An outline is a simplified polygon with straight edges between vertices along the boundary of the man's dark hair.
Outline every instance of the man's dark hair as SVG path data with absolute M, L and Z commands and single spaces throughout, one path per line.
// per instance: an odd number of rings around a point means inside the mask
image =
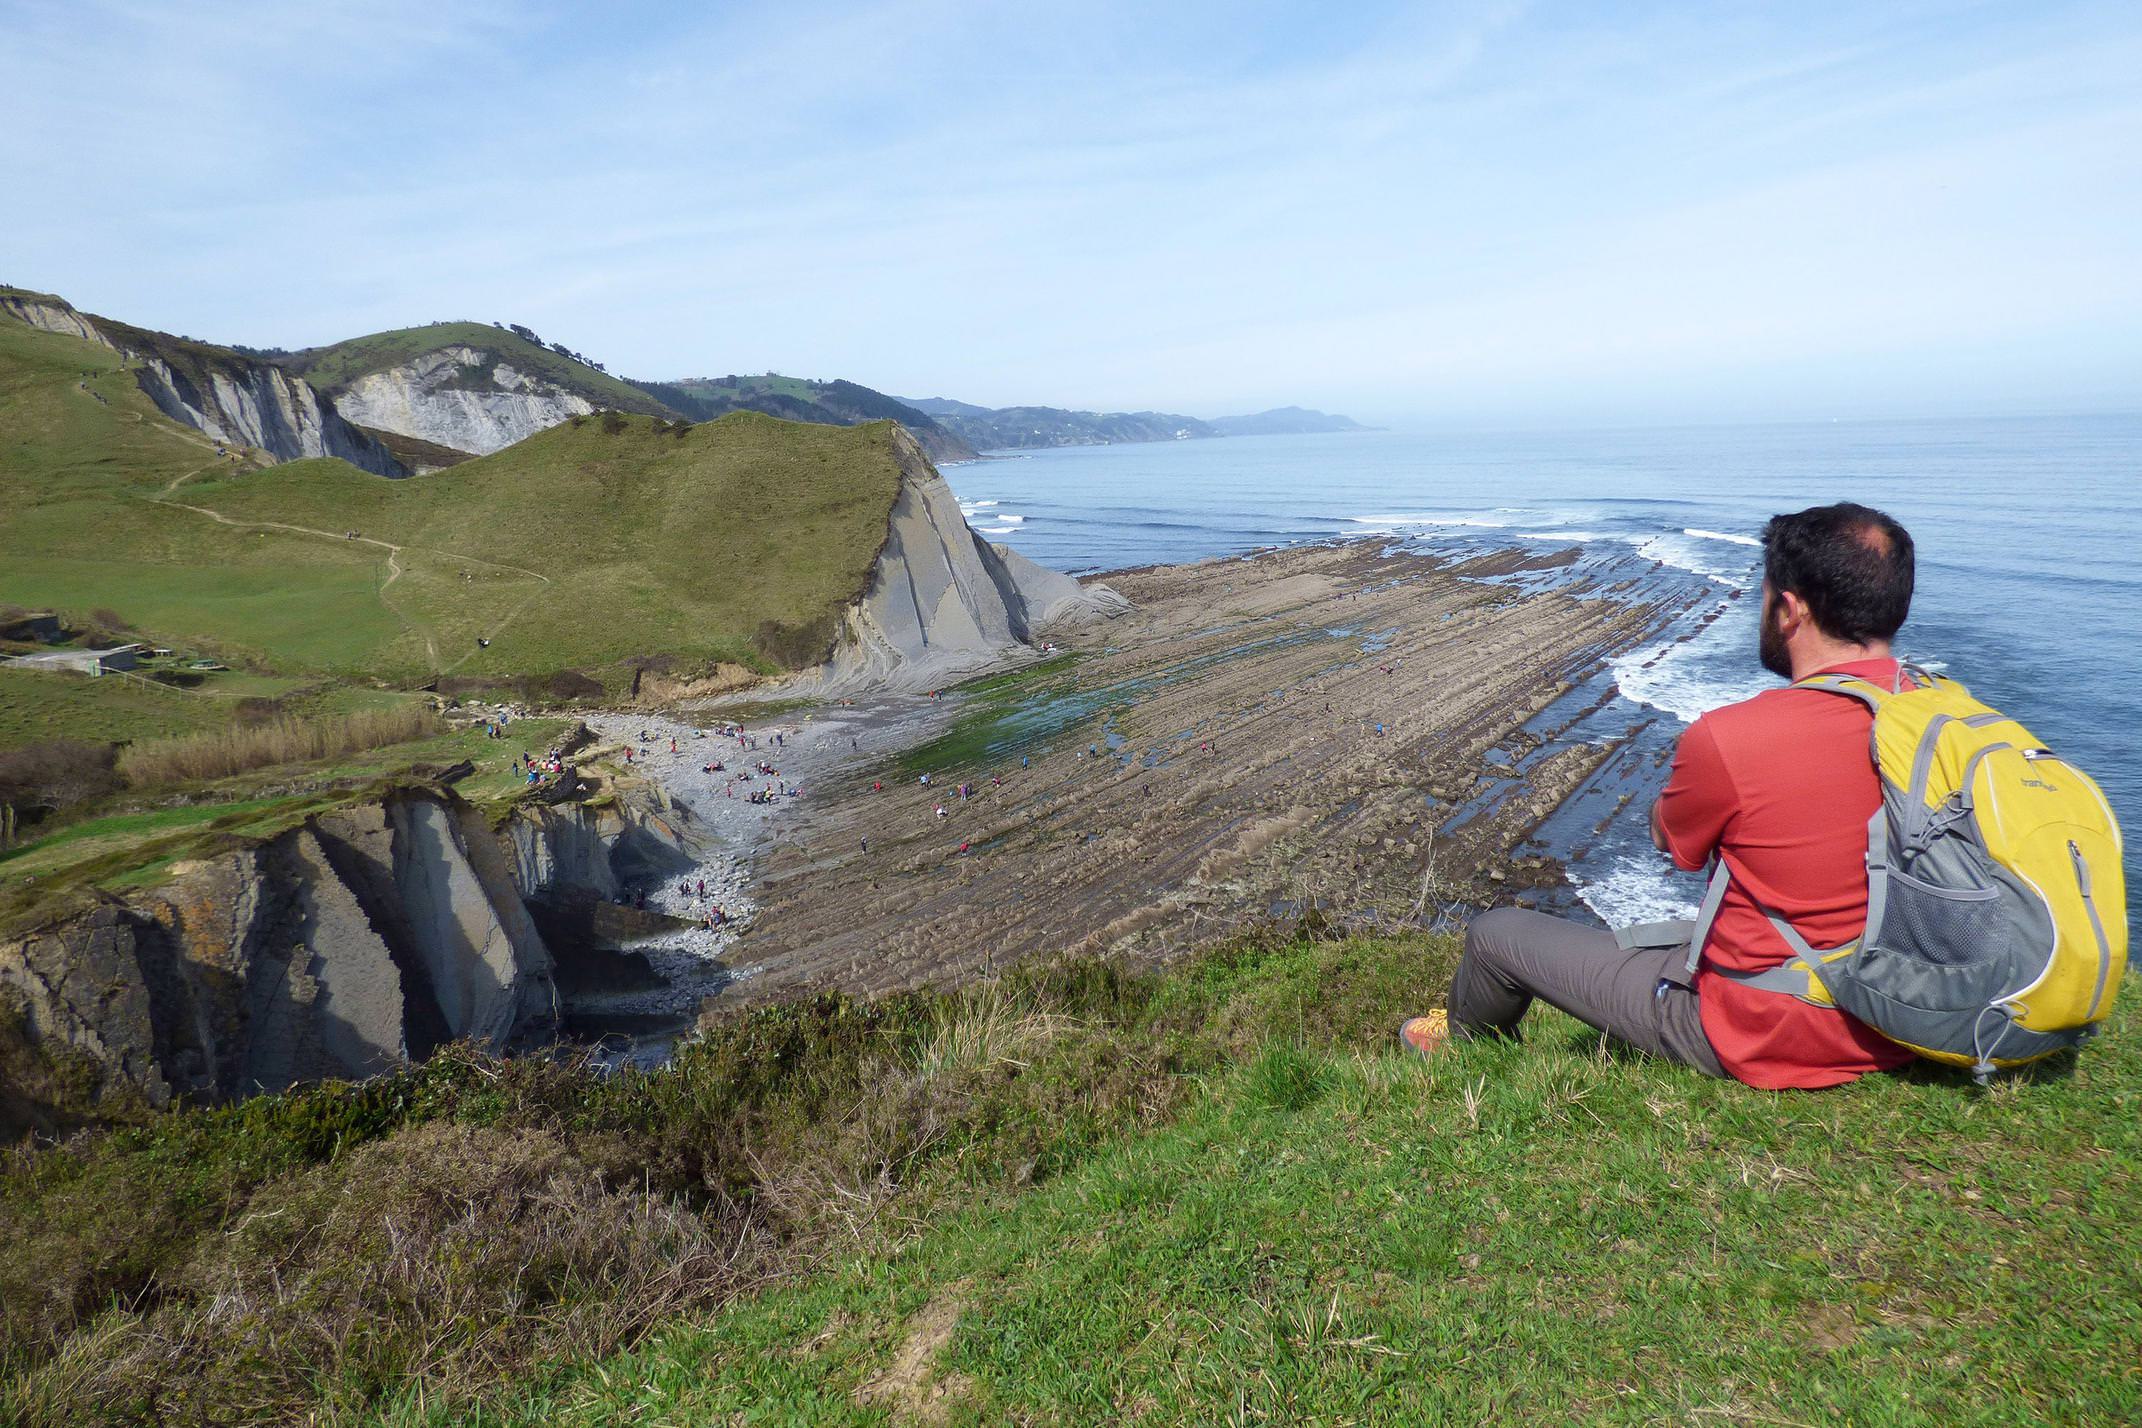
M 1898 522 L 1881 512 L 1849 501 L 1771 517 L 1763 532 L 1765 576 L 1774 591 L 1791 591 L 1805 602 L 1817 626 L 1832 638 L 1859 644 L 1890 639 L 1905 621 L 1914 589 L 1914 549 L 1911 537 Z

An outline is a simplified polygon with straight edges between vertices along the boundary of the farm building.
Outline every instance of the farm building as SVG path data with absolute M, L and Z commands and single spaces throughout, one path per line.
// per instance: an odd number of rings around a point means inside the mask
M 107 649 L 62 649 L 17 657 L 6 662 L 10 667 L 43 672 L 74 672 L 96 677 L 109 672 L 133 670 L 137 664 L 137 657 L 143 646 L 136 642 Z
M 0 639 L 54 643 L 63 638 L 62 622 L 57 614 L 49 612 L 26 612 L 12 618 L 0 619 Z

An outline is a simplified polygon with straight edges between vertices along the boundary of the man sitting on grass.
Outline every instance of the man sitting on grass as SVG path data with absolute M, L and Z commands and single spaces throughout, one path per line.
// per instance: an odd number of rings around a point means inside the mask
M 1412 1050 L 1430 1055 L 1454 1032 L 1461 1037 L 1513 1036 L 1535 996 L 1639 1049 L 1765 1089 L 1827 1087 L 1909 1063 L 1914 1055 L 1841 1011 L 1742 985 L 1717 971 L 1755 972 L 1782 965 L 1794 955 L 1758 907 L 1767 904 L 1816 947 L 1836 946 L 1860 935 L 1867 919 L 1867 826 L 1882 800 L 1869 749 L 1872 713 L 1857 701 L 1787 687 L 1703 715 L 1680 739 L 1667 786 L 1650 813 L 1652 840 L 1680 869 L 1694 871 L 1721 857 L 1732 875 L 1695 978 L 1685 976 L 1687 948 L 1621 948 L 1614 933 L 1514 907 L 1495 909 L 1472 921 L 1447 1007 L 1407 1021 L 1399 1035 Z M 1791 681 L 1834 672 L 1893 686 L 1900 674 L 1889 643 L 1908 612 L 1914 581 L 1913 541 L 1894 519 L 1861 505 L 1842 503 L 1774 517 L 1766 524 L 1759 655 L 1763 668 Z

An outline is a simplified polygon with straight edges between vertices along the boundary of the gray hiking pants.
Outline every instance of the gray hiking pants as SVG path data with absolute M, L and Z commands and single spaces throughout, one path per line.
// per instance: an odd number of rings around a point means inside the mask
M 1680 983 L 1686 948 L 1622 950 L 1611 931 L 1584 926 L 1523 908 L 1503 907 L 1474 918 L 1468 930 L 1464 953 L 1453 980 L 1448 1009 L 1452 1031 L 1464 1036 L 1513 1036 L 1535 997 L 1636 1048 L 1721 1078 L 1725 1074 L 1702 1027 L 1696 994 Z

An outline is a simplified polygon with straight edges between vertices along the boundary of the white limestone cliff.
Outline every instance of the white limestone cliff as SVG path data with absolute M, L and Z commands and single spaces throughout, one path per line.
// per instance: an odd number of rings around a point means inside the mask
M 307 382 L 265 362 L 208 369 L 206 387 L 180 373 L 152 351 L 128 351 L 140 364 L 135 375 L 141 388 L 165 415 L 234 446 L 256 448 L 278 461 L 336 456 L 374 474 L 397 476 L 405 473 L 388 450 L 327 407 Z
M 112 345 L 91 323 L 69 305 L 26 294 L 0 293 L 0 312 L 38 329 L 75 337 L 108 347 Z
M 166 416 L 231 446 L 253 448 L 275 461 L 334 456 L 375 474 L 399 476 L 407 473 L 379 441 L 354 428 L 321 400 L 310 384 L 267 362 L 110 322 L 109 332 L 62 300 L 23 293 L 0 293 L 0 313 L 39 329 L 93 342 L 119 352 L 135 365 L 136 382 Z M 192 355 L 175 368 L 172 358 L 182 351 Z
M 476 455 L 489 454 L 576 415 L 587 415 L 596 409 L 587 399 L 518 369 L 480 348 L 455 344 L 357 380 L 333 398 L 342 417 L 358 425 L 412 437 Z

